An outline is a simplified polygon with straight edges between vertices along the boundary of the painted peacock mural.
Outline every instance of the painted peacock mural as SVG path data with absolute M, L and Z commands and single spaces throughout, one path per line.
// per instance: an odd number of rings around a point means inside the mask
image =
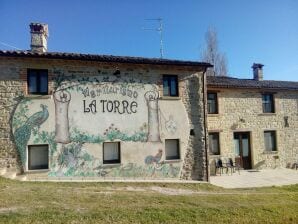
M 42 110 L 33 114 L 26 120 L 24 124 L 17 128 L 14 133 L 14 138 L 17 148 L 19 154 L 23 165 L 25 164 L 26 158 L 26 147 L 31 136 L 31 133 L 34 128 L 38 128 L 39 129 L 42 124 L 48 119 L 49 115 L 49 113 L 46 105 L 42 104 L 40 104 L 40 106 Z

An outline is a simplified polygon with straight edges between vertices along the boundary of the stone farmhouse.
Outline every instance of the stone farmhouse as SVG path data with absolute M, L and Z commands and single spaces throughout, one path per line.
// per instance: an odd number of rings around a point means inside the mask
M 290 167 L 296 162 L 298 151 L 298 82 L 270 81 L 262 80 L 262 64 L 254 64 L 254 79 L 249 80 L 226 77 L 206 77 L 206 70 L 213 66 L 208 63 L 176 60 L 53 52 L 47 52 L 48 25 L 38 23 L 30 23 L 31 49 L 27 51 L 0 51 L 0 169 L 2 173 L 12 169 L 19 174 L 39 173 L 50 178 L 61 178 L 76 177 L 80 178 L 157 179 L 187 179 L 208 181 L 210 175 L 214 174 L 214 162 L 218 157 L 233 158 L 245 169 L 258 169 L 280 167 Z
M 257 169 L 283 167 L 291 168 L 298 161 L 298 82 L 278 81 L 271 81 L 263 80 L 263 75 L 262 64 L 253 64 L 253 79 L 240 79 L 228 77 L 207 77 L 208 103 L 208 122 L 210 164 L 212 164 L 219 157 L 235 157 L 239 159 L 239 164 L 245 169 Z M 214 173 L 214 166 L 210 165 L 211 173 Z

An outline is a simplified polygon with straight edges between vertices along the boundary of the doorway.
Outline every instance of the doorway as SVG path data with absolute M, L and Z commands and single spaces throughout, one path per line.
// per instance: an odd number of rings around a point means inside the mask
M 250 169 L 252 168 L 251 163 L 251 156 L 250 137 L 250 133 L 248 132 L 235 132 L 234 135 L 234 146 L 235 150 L 236 162 L 244 169 Z

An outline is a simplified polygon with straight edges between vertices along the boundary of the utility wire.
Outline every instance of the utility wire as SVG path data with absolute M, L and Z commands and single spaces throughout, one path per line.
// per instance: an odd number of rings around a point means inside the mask
M 21 49 L 16 47 L 9 44 L 5 43 L 1 41 L 0 40 L 0 44 L 1 44 L 8 47 L 13 48 L 17 50 L 23 50 Z

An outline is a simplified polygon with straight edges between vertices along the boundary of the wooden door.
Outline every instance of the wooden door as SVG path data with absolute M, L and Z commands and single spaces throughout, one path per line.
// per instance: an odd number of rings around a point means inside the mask
M 234 135 L 234 143 L 236 159 L 236 163 L 237 161 L 243 169 L 250 169 L 252 168 L 251 163 L 251 158 L 250 139 L 250 133 L 248 132 L 235 132 Z

